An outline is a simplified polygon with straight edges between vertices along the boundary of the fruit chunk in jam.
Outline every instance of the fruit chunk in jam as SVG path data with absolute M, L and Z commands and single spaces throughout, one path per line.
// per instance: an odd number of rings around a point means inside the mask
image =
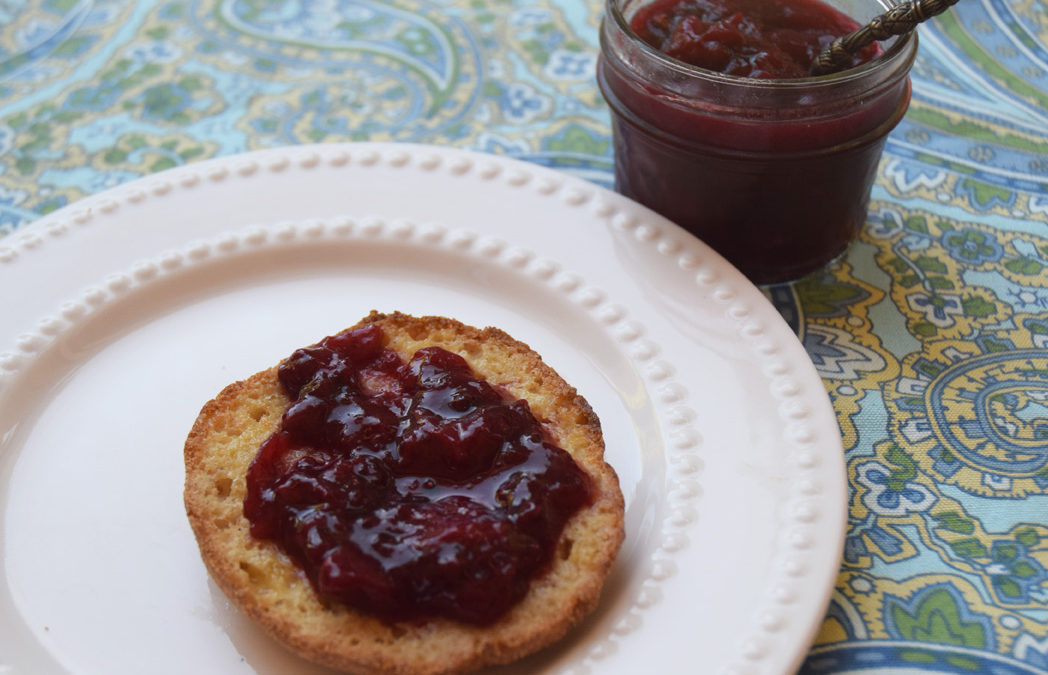
M 860 25 L 848 16 L 818 0 L 656 0 L 636 11 L 630 25 L 641 39 L 668 55 L 692 65 L 731 75 L 764 79 L 776 79 L 809 77 L 810 69 L 820 51 L 834 40 L 858 29 Z M 851 58 L 853 67 L 876 56 L 879 48 L 873 45 Z
M 531 580 L 550 565 L 563 526 L 574 513 L 592 501 L 590 480 L 565 451 L 554 444 L 523 400 L 513 400 L 474 374 L 463 358 L 439 347 L 422 348 L 406 363 L 385 345 L 382 330 L 372 325 L 343 332 L 296 352 L 279 366 L 279 381 L 292 402 L 276 432 L 263 444 L 249 469 L 244 507 L 254 537 L 276 541 L 304 570 L 318 592 L 391 622 L 439 616 L 479 625 L 494 622 L 526 594 Z

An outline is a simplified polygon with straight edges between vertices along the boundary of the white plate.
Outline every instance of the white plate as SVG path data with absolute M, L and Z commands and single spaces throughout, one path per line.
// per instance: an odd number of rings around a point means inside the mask
M 475 325 L 497 325 L 535 348 L 589 400 L 604 424 L 609 459 L 620 475 L 627 504 L 627 540 L 597 613 L 559 645 L 507 671 L 638 672 L 790 672 L 799 665 L 821 621 L 838 571 L 846 514 L 846 481 L 838 427 L 821 383 L 799 343 L 760 292 L 708 248 L 670 223 L 614 193 L 541 167 L 491 156 L 425 146 L 360 144 L 286 148 L 209 161 L 152 176 L 73 204 L 0 242 L 0 287 L 5 295 L 0 340 L 0 546 L 6 583 L 0 591 L 0 673 L 309 672 L 234 611 L 209 580 L 182 510 L 182 442 L 201 405 L 228 383 L 269 366 L 299 347 L 352 324 L 372 308 L 449 315 Z

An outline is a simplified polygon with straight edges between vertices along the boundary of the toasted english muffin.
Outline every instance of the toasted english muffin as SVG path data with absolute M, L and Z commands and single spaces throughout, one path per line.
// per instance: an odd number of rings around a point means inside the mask
M 386 315 L 373 312 L 356 326 L 377 325 L 384 331 L 388 346 L 406 360 L 423 347 L 438 346 L 463 357 L 476 374 L 516 398 L 524 398 L 550 438 L 570 455 L 591 481 L 592 501 L 566 522 L 549 568 L 532 581 L 525 597 L 491 625 L 471 625 L 444 618 L 390 622 L 318 594 L 302 570 L 273 542 L 252 537 L 244 510 L 247 471 L 262 443 L 274 433 L 291 402 L 280 385 L 276 366 L 229 386 L 204 406 L 185 443 L 185 505 L 204 563 L 217 584 L 233 603 L 274 638 L 309 661 L 355 673 L 451 673 L 511 662 L 553 643 L 594 609 L 624 536 L 622 496 L 615 471 L 604 461 L 604 446 L 599 421 L 587 402 L 530 348 L 496 328 L 477 329 L 445 317 L 413 317 L 398 313 Z

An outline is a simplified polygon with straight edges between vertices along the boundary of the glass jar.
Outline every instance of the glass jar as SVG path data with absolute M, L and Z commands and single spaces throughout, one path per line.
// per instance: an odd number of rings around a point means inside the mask
M 679 224 L 714 248 L 757 284 L 788 282 L 816 270 L 843 253 L 865 223 L 869 196 L 886 137 L 904 115 L 910 99 L 909 71 L 918 46 L 915 32 L 889 42 L 880 57 L 840 73 L 799 79 L 754 79 L 730 76 L 694 67 L 666 56 L 640 39 L 628 25 L 633 15 L 647 0 L 609 0 L 601 28 L 601 54 L 597 70 L 598 84 L 612 112 L 616 190 Z M 862 24 L 887 8 L 874 0 L 830 3 Z

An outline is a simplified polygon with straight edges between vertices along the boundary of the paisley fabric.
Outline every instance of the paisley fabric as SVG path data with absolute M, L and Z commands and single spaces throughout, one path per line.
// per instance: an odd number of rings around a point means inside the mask
M 844 259 L 796 283 L 765 289 L 798 334 L 824 380 L 843 433 L 850 483 L 850 524 L 836 592 L 803 672 L 1048 672 L 1048 4 L 1043 0 L 967 0 L 921 28 L 911 108 L 889 140 L 863 233 Z M 139 0 L 0 0 L 0 237 L 82 197 L 144 175 L 206 158 L 281 145 L 356 140 L 424 142 L 506 154 L 567 171 L 608 187 L 612 183 L 609 114 L 594 81 L 601 4 L 595 0 Z

